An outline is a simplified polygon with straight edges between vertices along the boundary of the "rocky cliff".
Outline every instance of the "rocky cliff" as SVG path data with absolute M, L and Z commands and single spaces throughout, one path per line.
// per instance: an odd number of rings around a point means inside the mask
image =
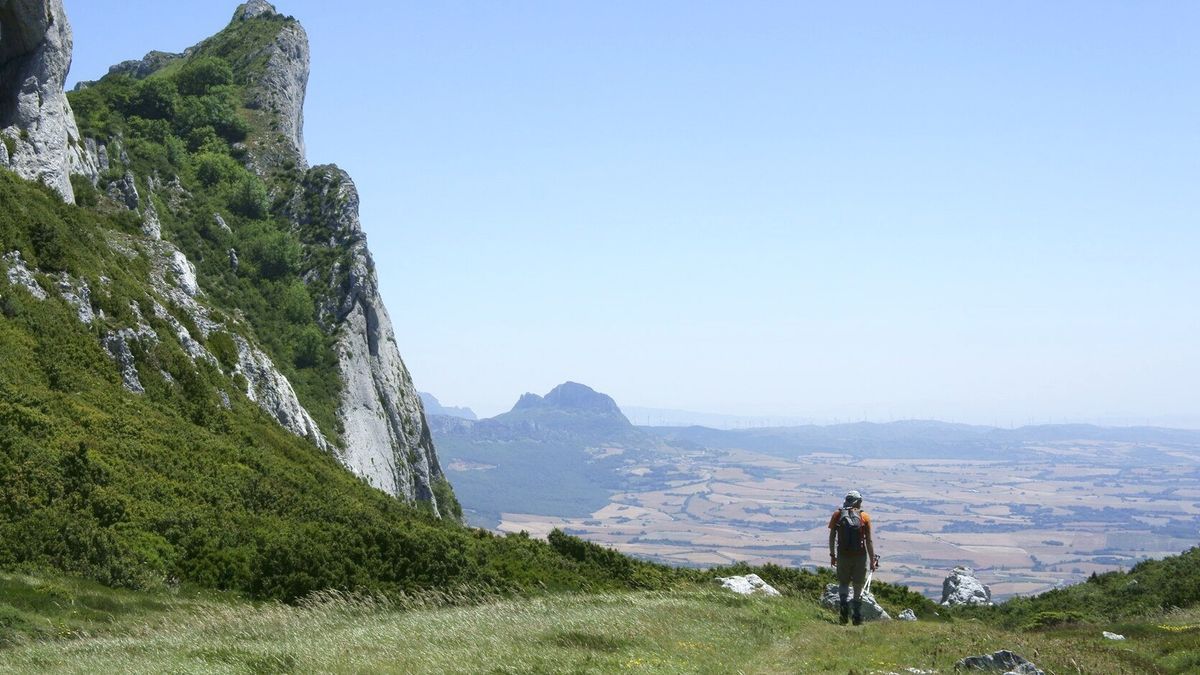
M 332 165 L 315 167 L 307 172 L 303 187 L 304 208 L 291 216 L 309 234 L 309 246 L 326 248 L 337 260 L 332 269 L 311 269 L 308 277 L 311 283 L 323 279 L 326 287 L 319 313 L 328 333 L 337 336 L 338 363 L 344 386 L 338 403 L 338 418 L 343 428 L 343 463 L 378 488 L 408 499 L 436 502 L 433 486 L 442 474 L 418 393 L 400 356 L 391 322 L 379 292 L 375 267 L 359 218 L 359 197 L 353 181 L 346 172 Z
M 304 28 L 263 0 L 239 5 L 228 28 L 180 54 L 158 52 L 114 66 L 106 77 L 71 94 L 80 113 L 78 125 L 62 86 L 70 63 L 71 33 L 60 0 L 0 0 L 0 135 L 0 165 L 52 186 L 68 201 L 75 201 L 71 172 L 84 176 L 85 200 L 101 209 L 131 211 L 142 236 L 111 235 L 108 244 L 131 259 L 149 262 L 152 300 L 116 324 L 106 316 L 101 338 L 129 392 L 144 395 L 146 379 L 167 376 L 144 356 L 175 342 L 195 365 L 220 369 L 243 394 L 286 429 L 333 453 L 346 467 L 377 488 L 445 514 L 454 499 L 442 473 L 418 395 L 401 357 L 358 215 L 358 195 L 350 176 L 335 166 L 308 167 L 303 140 L 303 112 L 310 52 Z M 9 280 L 37 277 L 16 252 L 5 251 Z M 63 299 L 85 297 L 90 290 L 86 279 L 63 278 Z M 37 285 L 24 284 L 37 297 L 47 296 Z
M 0 167 L 8 168 L 25 178 L 41 181 L 53 188 L 68 202 L 74 202 L 74 194 L 70 180 L 72 169 L 82 172 L 91 159 L 86 157 L 77 126 L 63 87 L 71 63 L 72 33 L 60 0 L 0 0 L 0 141 Z

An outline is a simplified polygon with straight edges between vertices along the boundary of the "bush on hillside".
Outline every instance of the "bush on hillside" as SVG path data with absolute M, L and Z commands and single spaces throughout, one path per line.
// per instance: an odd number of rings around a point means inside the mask
M 228 62 L 221 58 L 209 56 L 200 56 L 191 60 L 183 66 L 175 77 L 179 93 L 186 95 L 207 95 L 213 87 L 232 84 L 234 77 L 233 71 Z
M 188 133 L 192 130 L 204 127 L 210 127 L 222 138 L 230 142 L 238 142 L 245 139 L 250 128 L 237 112 L 238 103 L 233 92 L 227 89 L 219 89 L 217 93 L 182 97 L 178 104 L 177 127 L 183 132 Z
M 169 120 L 175 116 L 179 103 L 179 94 L 173 81 L 165 78 L 150 78 L 138 82 L 134 89 L 134 93 L 126 109 L 127 114 L 150 120 Z
M 268 214 L 269 205 L 267 191 L 260 179 L 248 173 L 238 178 L 238 180 L 226 190 L 226 202 L 230 210 L 247 218 L 255 220 L 265 218 Z
M 1008 627 L 1037 626 L 1053 621 L 1104 623 L 1137 617 L 1154 616 L 1175 607 L 1193 607 L 1200 603 L 1200 546 L 1165 559 L 1142 561 L 1126 572 L 1111 572 L 1093 576 L 1085 583 L 1055 589 L 1033 597 L 1017 597 L 989 608 L 957 608 L 955 615 L 975 617 L 995 622 Z

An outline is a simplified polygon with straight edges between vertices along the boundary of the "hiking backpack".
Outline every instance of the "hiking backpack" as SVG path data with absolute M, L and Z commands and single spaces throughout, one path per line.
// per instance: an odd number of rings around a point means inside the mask
M 842 508 L 837 526 L 839 552 L 857 553 L 864 550 L 864 538 L 863 523 L 860 510 L 856 508 Z

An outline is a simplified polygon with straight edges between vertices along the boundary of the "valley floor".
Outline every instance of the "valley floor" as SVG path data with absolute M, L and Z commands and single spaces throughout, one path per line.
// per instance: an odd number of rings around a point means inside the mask
M 1190 610 L 1140 624 L 1078 627 L 1032 632 L 1006 632 L 973 620 L 892 622 L 858 628 L 838 626 L 832 614 L 802 599 L 743 598 L 715 589 L 593 595 L 566 595 L 491 601 L 472 605 L 398 609 L 387 604 L 337 596 L 299 608 L 275 604 L 256 605 L 207 596 L 148 603 L 131 593 L 99 603 L 58 586 L 58 601 L 47 608 L 46 625 L 59 627 L 34 639 L 4 629 L 20 621 L 19 611 L 0 603 L 0 672 L 147 673 L 375 672 L 550 673 L 593 672 L 746 673 L 905 673 L 908 668 L 950 673 L 957 658 L 1011 648 L 1052 673 L 1114 673 L 1195 672 L 1200 666 L 1200 612 Z M 1101 628 L 1127 633 L 1128 641 L 1105 641 Z

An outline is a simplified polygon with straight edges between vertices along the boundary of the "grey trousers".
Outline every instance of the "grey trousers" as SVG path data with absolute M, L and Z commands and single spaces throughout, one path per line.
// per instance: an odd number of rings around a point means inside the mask
M 866 581 L 868 566 L 868 554 L 864 551 L 856 553 L 838 553 L 836 569 L 838 579 L 840 600 L 846 601 L 849 593 L 849 586 L 854 585 L 854 599 L 860 599 Z

